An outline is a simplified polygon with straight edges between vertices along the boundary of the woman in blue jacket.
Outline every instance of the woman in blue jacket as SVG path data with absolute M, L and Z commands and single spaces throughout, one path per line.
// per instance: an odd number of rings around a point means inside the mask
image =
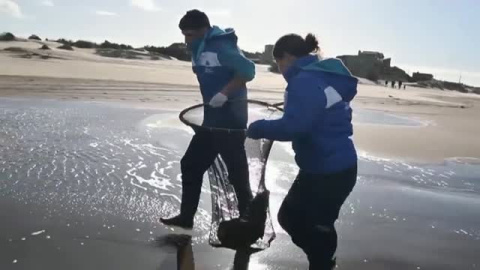
M 255 139 L 264 138 L 279 141 L 291 141 L 295 155 L 295 159 L 300 171 L 281 207 L 278 216 L 279 223 L 292 238 L 293 242 L 305 251 L 308 257 L 311 269 L 333 269 L 336 264 L 334 256 L 337 246 L 337 235 L 334 224 L 338 218 L 340 209 L 356 183 L 357 173 L 357 155 L 351 136 L 353 135 L 352 120 L 352 110 L 349 104 L 357 93 L 357 81 L 339 59 L 320 60 L 318 56 L 313 54 L 319 50 L 318 42 L 313 34 L 309 34 L 305 39 L 293 33 L 278 39 L 273 54 L 280 70 L 288 84 L 285 95 L 284 114 L 282 118 L 277 120 L 262 120 L 252 123 L 248 130 L 248 137 Z

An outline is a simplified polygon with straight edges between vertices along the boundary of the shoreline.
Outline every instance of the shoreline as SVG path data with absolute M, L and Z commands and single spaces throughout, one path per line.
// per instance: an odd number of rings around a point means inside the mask
M 139 61 L 132 63 L 118 59 L 107 59 L 94 55 L 89 55 L 87 61 L 81 60 L 89 52 L 71 52 L 76 58 L 68 60 L 38 60 L 13 58 L 7 53 L 0 53 L 0 60 L 11 61 L 11 65 L 0 68 L 0 97 L 43 98 L 67 101 L 71 100 L 115 103 L 121 106 L 179 111 L 186 107 L 201 103 L 201 98 L 196 80 L 189 63 L 167 60 L 153 62 Z M 359 84 L 357 96 L 352 103 L 353 110 L 368 110 L 408 119 L 427 124 L 420 127 L 411 127 L 407 125 L 380 125 L 364 123 L 354 125 L 354 139 L 359 151 L 364 151 L 383 158 L 393 158 L 417 162 L 442 162 L 446 159 L 454 157 L 463 157 L 480 158 L 480 143 L 475 134 L 480 134 L 480 126 L 474 124 L 480 115 L 480 95 L 468 94 L 446 91 L 408 87 L 407 90 L 393 89 L 375 85 Z M 274 103 L 283 101 L 283 94 L 286 83 L 280 75 L 271 73 L 259 66 L 256 79 L 249 85 L 249 98 Z

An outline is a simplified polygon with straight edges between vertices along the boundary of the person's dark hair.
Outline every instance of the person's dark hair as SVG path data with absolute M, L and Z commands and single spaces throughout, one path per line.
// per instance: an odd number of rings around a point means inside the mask
M 275 59 L 279 59 L 283 58 L 285 53 L 289 54 L 296 57 L 301 57 L 309 55 L 309 54 L 318 52 L 320 50 L 319 43 L 316 37 L 312 34 L 308 34 L 305 39 L 299 35 L 295 34 L 289 34 L 280 38 L 276 43 L 273 51 L 273 55 Z
M 210 22 L 208 17 L 205 13 L 195 9 L 196 10 L 191 10 L 186 13 L 180 21 L 179 26 L 179 27 L 182 31 L 185 30 L 199 30 L 205 28 L 209 28 L 211 27 Z

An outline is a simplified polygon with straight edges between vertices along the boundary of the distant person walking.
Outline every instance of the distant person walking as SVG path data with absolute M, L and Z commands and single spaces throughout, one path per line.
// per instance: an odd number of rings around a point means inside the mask
M 391 83 L 391 87 L 394 88 L 395 88 L 395 81 L 392 81 Z
M 402 87 L 402 81 L 400 81 L 398 82 L 399 86 L 399 89 L 403 88 Z
M 252 123 L 246 135 L 254 139 L 264 138 L 280 141 L 292 141 L 296 162 L 301 169 L 278 213 L 278 220 L 283 229 L 292 237 L 292 241 L 306 253 L 312 270 L 329 270 L 335 268 L 336 262 L 334 257 L 337 247 L 337 234 L 334 224 L 338 218 L 341 207 L 356 184 L 357 172 L 357 154 L 351 137 L 353 133 L 352 122 L 352 110 L 349 105 L 356 94 L 358 81 L 343 64 L 339 59 L 321 60 L 313 53 L 319 51 L 318 40 L 311 33 L 305 38 L 295 34 L 290 34 L 279 39 L 274 48 L 273 54 L 276 62 L 287 83 L 284 107 L 285 113 L 281 119 L 268 121 L 262 120 Z
M 388 85 L 389 81 L 385 81 L 385 86 L 388 87 Z

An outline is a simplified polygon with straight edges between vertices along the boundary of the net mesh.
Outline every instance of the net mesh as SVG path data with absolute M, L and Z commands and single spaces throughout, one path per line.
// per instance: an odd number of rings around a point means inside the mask
M 211 246 L 238 249 L 246 246 L 256 250 L 262 250 L 268 248 L 274 239 L 275 235 L 268 204 L 269 192 L 265 184 L 265 173 L 267 161 L 273 142 L 268 140 L 254 140 L 246 138 L 245 147 L 248 164 L 250 186 L 254 197 L 248 208 L 248 216 L 240 218 L 237 195 L 233 186 L 229 180 L 227 165 L 219 154 L 208 171 L 211 192 L 212 210 L 212 218 L 209 238 L 209 242 Z M 224 133 L 245 133 L 245 130 L 214 128 L 202 126 L 204 110 L 204 105 L 197 105 L 183 111 L 180 116 L 181 121 L 193 128 L 194 132 Z M 248 123 L 263 119 L 276 119 L 282 117 L 282 111 L 266 103 L 255 101 L 249 101 L 248 108 Z

